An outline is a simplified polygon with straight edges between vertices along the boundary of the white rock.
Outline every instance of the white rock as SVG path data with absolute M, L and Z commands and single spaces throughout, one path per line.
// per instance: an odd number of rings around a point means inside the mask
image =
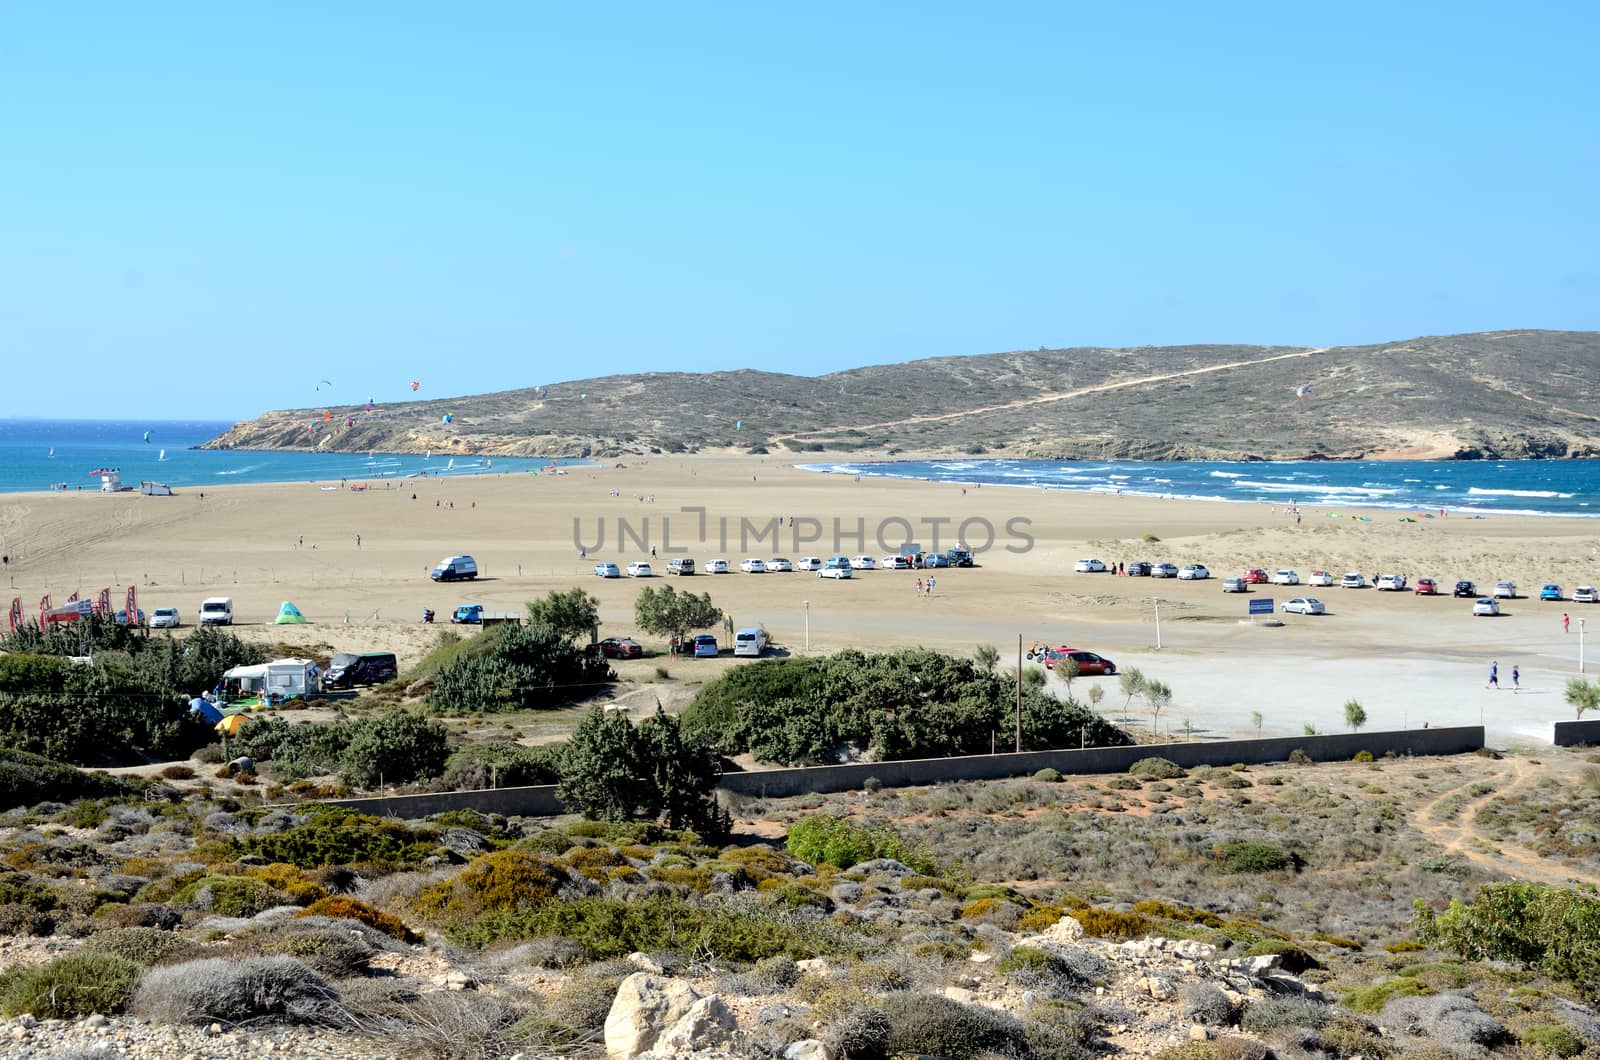
M 636 951 L 627 955 L 625 960 L 642 971 L 656 975 L 664 974 L 664 967 L 657 961 L 649 955 L 639 951 Z
M 1210 1030 L 1204 1026 L 1196 1024 L 1190 1027 L 1188 1033 L 1188 1037 L 1190 1041 L 1201 1042 L 1210 1040 L 1211 1034 Z
M 797 961 L 796 966 L 800 974 L 815 974 L 832 978 L 838 978 L 843 974 L 842 970 L 836 967 L 824 958 L 814 958 Z
M 1277 954 L 1267 954 L 1242 959 L 1239 966 L 1245 974 L 1258 977 L 1278 968 L 1281 962 L 1281 957 Z
M 1149 976 L 1139 980 L 1138 986 L 1156 1000 L 1161 1001 L 1169 1000 L 1177 995 L 1176 989 L 1169 980 L 1160 976 Z
M 1201 961 L 1210 961 L 1215 958 L 1216 950 L 1214 946 L 1194 940 L 1181 940 L 1174 946 L 1173 951 L 1179 957 L 1190 960 Z
M 946 986 L 942 992 L 944 997 L 950 1000 L 965 1004 L 976 1004 L 977 994 L 972 990 L 954 986 Z
M 1071 916 L 1064 916 L 1041 934 L 1049 940 L 1059 943 L 1075 942 L 1081 940 L 1084 936 L 1083 928 L 1080 922 Z
M 833 1060 L 832 1054 L 823 1041 L 816 1039 L 803 1039 L 792 1043 L 786 1048 L 783 1054 L 784 1060 Z
M 629 1060 L 649 1050 L 664 1031 L 680 1020 L 701 997 L 689 983 L 680 979 L 659 977 L 646 972 L 637 972 L 626 977 L 620 985 L 605 1023 L 604 1032 L 607 1055 L 615 1060 Z
M 449 991 L 463 991 L 476 988 L 477 983 L 468 973 L 458 970 L 453 970 L 444 974 L 439 981 L 444 988 Z
M 99 1013 L 92 1013 L 83 1020 L 83 1026 L 91 1028 L 104 1028 L 110 1024 L 109 1018 L 103 1014 Z
M 721 1045 L 731 1040 L 737 1028 L 737 1022 L 725 1002 L 715 994 L 704 996 L 693 1002 L 688 1011 L 659 1036 L 650 1049 L 659 1056 L 689 1053 Z
M 980 964 L 992 962 L 994 958 L 992 954 L 987 952 L 978 951 L 970 953 L 969 958 L 970 963 L 976 963 Z

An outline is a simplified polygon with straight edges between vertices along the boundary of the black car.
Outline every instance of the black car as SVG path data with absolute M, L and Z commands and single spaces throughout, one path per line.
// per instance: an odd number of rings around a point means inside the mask
M 322 687 L 327 690 L 348 688 L 358 685 L 376 685 L 392 680 L 397 676 L 397 661 L 394 653 L 353 653 L 341 652 L 334 656 L 322 676 Z
M 1135 561 L 1137 562 L 1128 563 L 1125 568 L 1127 576 L 1151 576 L 1152 572 L 1152 563 L 1144 561 Z
M 1475 598 L 1478 594 L 1472 581 L 1463 579 L 1456 582 L 1453 591 L 1453 596 L 1460 598 Z

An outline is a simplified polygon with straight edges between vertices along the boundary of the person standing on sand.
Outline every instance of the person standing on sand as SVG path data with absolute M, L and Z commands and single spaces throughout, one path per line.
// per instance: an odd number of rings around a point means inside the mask
M 1564 634 L 1570 634 L 1570 617 L 1568 613 L 1563 613 L 1562 618 L 1563 628 Z
M 1518 665 L 1514 663 L 1511 673 L 1512 686 L 1514 694 L 1520 692 L 1520 671 Z
M 358 550 L 361 546 L 361 536 L 358 532 L 355 535 L 355 543 Z
M 1498 662 L 1496 660 L 1491 663 L 1487 687 L 1499 689 L 1498 674 Z
M 923 594 L 923 579 L 919 577 L 916 581 L 916 592 L 919 597 Z

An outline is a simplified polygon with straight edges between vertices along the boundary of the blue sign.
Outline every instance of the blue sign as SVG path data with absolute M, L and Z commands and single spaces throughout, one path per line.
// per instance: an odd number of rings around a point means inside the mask
M 1264 615 L 1270 615 L 1274 613 L 1274 600 L 1270 598 L 1261 598 L 1248 600 L 1248 612 L 1249 616 Z

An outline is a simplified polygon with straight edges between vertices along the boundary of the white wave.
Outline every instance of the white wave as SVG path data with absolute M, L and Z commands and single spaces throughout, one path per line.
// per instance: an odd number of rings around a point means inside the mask
M 1279 493 L 1289 493 L 1297 495 L 1332 495 L 1351 494 L 1362 496 L 1385 496 L 1400 493 L 1399 489 L 1362 486 L 1348 486 L 1313 484 L 1308 483 L 1290 484 L 1242 480 L 1229 484 L 1232 489 L 1251 489 Z
M 262 465 L 252 465 L 241 468 L 228 470 L 221 470 L 214 473 L 219 476 L 230 476 L 234 475 L 245 474 L 258 469 Z
M 1229 478 L 1237 479 L 1246 477 L 1243 473 L 1235 473 L 1217 470 L 1213 470 L 1208 473 L 1210 477 Z
M 1481 496 L 1509 496 L 1529 498 L 1571 498 L 1575 494 L 1544 490 L 1487 489 L 1476 487 L 1469 487 L 1467 494 Z
M 1449 485 L 1435 485 L 1434 488 L 1437 491 L 1441 491 L 1450 489 Z
M 1127 480 L 1130 476 L 1123 474 L 1112 474 L 1107 476 L 1109 479 L 1116 480 Z

